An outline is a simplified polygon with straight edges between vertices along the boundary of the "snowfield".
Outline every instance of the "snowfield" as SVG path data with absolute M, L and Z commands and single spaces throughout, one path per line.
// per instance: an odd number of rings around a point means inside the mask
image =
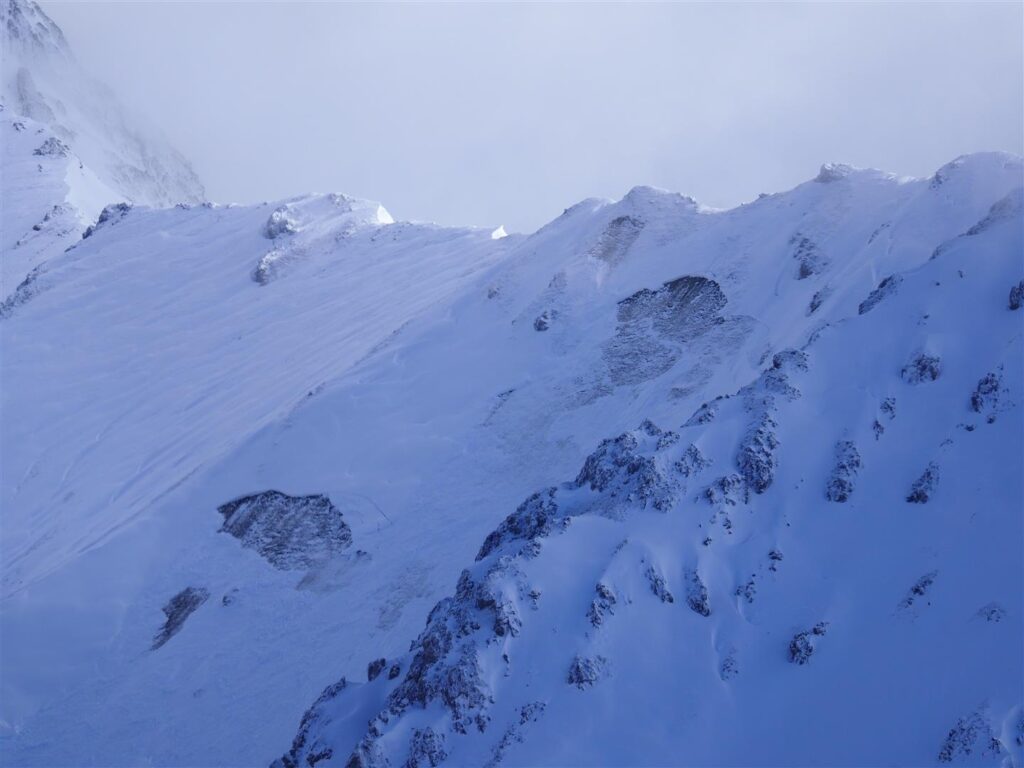
M 829 164 L 811 181 L 724 212 L 677 194 L 638 186 L 619 201 L 585 199 L 532 235 L 394 221 L 381 204 L 325 193 L 247 207 L 203 203 L 185 186 L 154 184 L 175 198 L 141 200 L 135 187 L 102 163 L 6 95 L 0 123 L 3 168 L 0 412 L 0 761 L 3 765 L 374 767 L 573 765 L 1024 765 L 1024 485 L 1024 162 L 1000 152 L 961 156 L 922 180 Z M 9 0 L 5 13 L 49 30 L 35 5 Z

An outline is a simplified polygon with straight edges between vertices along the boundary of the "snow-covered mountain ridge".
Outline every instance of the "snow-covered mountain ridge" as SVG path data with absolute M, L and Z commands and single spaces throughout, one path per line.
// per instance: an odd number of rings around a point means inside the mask
M 59 27 L 31 0 L 4 0 L 0 5 L 0 39 L 2 54 L 2 102 L 6 111 L 35 121 L 44 126 L 81 158 L 102 183 L 122 196 L 142 205 L 165 206 L 180 202 L 197 203 L 205 198 L 203 186 L 185 158 L 171 146 L 155 127 L 149 125 L 137 115 L 128 114 L 108 88 L 83 72 Z
M 451 597 L 438 602 L 410 652 L 372 664 L 366 683 L 343 679 L 327 689 L 305 716 L 282 766 L 754 764 L 1020 764 L 1024 731 L 1020 693 L 1021 517 L 1020 324 L 1007 295 L 1021 269 L 1020 190 L 1014 191 L 980 225 L 907 274 L 883 298 L 863 304 L 861 314 L 824 326 L 799 349 L 779 351 L 753 383 L 676 416 L 669 431 L 649 421 L 599 446 L 573 480 L 533 495 L 489 535 Z M 893 328 L 915 327 L 908 340 L 883 341 Z M 1006 254 L 981 263 L 978 252 Z
M 394 221 L 382 205 L 337 194 L 309 195 L 261 205 L 148 207 L 43 113 L 6 96 L 1 128 L 3 289 L 0 295 L 0 510 L 0 762 L 11 765 L 619 765 L 1022 765 L 1022 641 L 1024 231 L 1022 159 L 999 153 L 968 154 L 920 180 L 832 164 L 803 185 L 721 212 L 677 194 L 638 186 L 619 201 L 586 199 L 531 236 Z M 20 45 L 65 58 L 62 35 L 38 16 L 26 16 Z M 183 189 L 141 166 L 140 188 Z
M 390 222 L 377 205 L 320 195 L 261 207 L 111 208 L 87 238 L 45 264 L 35 289 L 0 322 L 7 362 L 4 383 L 5 621 L 7 745 L 16 763 L 261 764 L 283 753 L 308 702 L 344 675 L 309 713 L 286 761 L 429 763 L 583 764 L 820 762 L 938 762 L 951 732 L 994 735 L 999 749 L 950 742 L 949 754 L 1017 761 L 1019 606 L 1021 312 L 1010 310 L 1008 293 L 1021 279 L 1020 159 L 993 154 L 964 157 L 923 181 L 848 170 L 728 212 L 709 212 L 680 196 L 639 187 L 620 201 L 584 201 L 529 238 Z M 307 534 L 274 527 L 303 509 L 328 525 L 335 510 L 345 523 L 332 546 L 309 559 Z M 241 503 L 257 528 L 246 535 L 231 515 Z M 458 583 L 412 648 L 424 615 Z M 357 682 L 376 658 L 386 659 L 371 684 Z M 59 619 L 64 631 L 40 643 L 42 628 Z M 862 722 L 873 739 L 857 739 L 848 722 Z M 164 725 L 146 724 L 155 707 Z

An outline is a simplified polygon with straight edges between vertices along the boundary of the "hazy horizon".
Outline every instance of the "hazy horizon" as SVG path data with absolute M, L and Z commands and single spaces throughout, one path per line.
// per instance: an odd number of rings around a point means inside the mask
M 254 202 L 316 191 L 335 191 L 380 201 L 396 218 L 534 230 L 583 197 L 620 197 L 632 187 L 645 184 L 682 192 L 711 207 L 729 207 L 810 179 L 824 162 L 841 162 L 922 177 L 961 154 L 988 149 L 1024 153 L 1022 9 L 1021 4 L 649 5 L 378 5 L 315 3 L 43 3 L 87 69 L 114 89 L 127 105 L 153 120 L 192 163 L 214 201 Z

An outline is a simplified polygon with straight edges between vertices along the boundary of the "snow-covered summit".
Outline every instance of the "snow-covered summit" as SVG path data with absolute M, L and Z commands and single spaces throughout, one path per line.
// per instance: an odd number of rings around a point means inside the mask
M 30 118 L 44 125 L 71 148 L 105 185 L 138 204 L 165 206 L 181 202 L 200 202 L 205 196 L 203 186 L 185 158 L 172 147 L 157 129 L 137 115 L 129 114 L 107 87 L 91 78 L 81 69 L 58 26 L 31 0 L 3 0 L 0 4 L 0 41 L 2 48 L 2 79 L 0 90 L 5 113 Z
M 7 55 L 16 55 L 24 59 L 41 60 L 65 60 L 69 63 L 74 63 L 74 58 L 61 29 L 32 0 L 4 0 L 2 7 L 3 38 Z

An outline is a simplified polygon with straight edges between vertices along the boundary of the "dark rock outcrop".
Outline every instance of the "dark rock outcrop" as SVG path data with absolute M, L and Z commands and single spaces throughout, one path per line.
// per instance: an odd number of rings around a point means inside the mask
M 603 625 L 606 617 L 614 614 L 614 610 L 617 600 L 615 593 L 609 586 L 602 582 L 600 582 L 596 585 L 595 590 L 597 595 L 592 602 L 587 614 L 588 619 L 593 627 L 597 628 Z
M 715 400 L 701 405 L 687 421 L 683 425 L 684 428 L 710 423 L 714 418 L 717 413 L 717 406 Z
M 130 203 L 123 202 L 106 206 L 101 212 L 95 224 L 89 226 L 82 235 L 82 239 L 90 238 L 99 228 L 105 225 L 113 226 L 120 221 L 131 211 L 133 207 Z
M 674 597 L 668 587 L 667 582 L 663 574 L 653 566 L 649 566 L 645 571 L 645 575 L 652 593 L 660 599 L 664 603 L 674 603 Z
M 567 682 L 582 690 L 592 686 L 602 678 L 607 672 L 607 660 L 600 655 L 593 657 L 585 657 L 577 655 L 571 664 L 567 677 Z
M 374 681 L 384 669 L 387 664 L 386 659 L 382 657 L 370 662 L 367 669 L 367 681 L 370 682 Z
M 409 756 L 402 768 L 437 768 L 447 757 L 443 735 L 439 735 L 431 728 L 415 729 L 410 741 Z
M 949 763 L 963 761 L 977 765 L 980 759 L 990 763 L 1005 757 L 1005 748 L 996 736 L 991 724 L 982 711 L 975 711 L 964 717 L 961 717 L 947 735 L 937 757 L 940 763 Z
M 703 494 L 706 501 L 711 505 L 720 507 L 727 506 L 735 506 L 740 503 L 746 503 L 748 495 L 743 478 L 736 474 L 730 474 L 716 479 L 704 490 Z
M 977 413 L 987 413 L 989 424 L 995 420 L 995 412 L 999 404 L 1002 387 L 1002 378 L 1001 371 L 988 373 L 980 379 L 970 399 L 970 408 Z
M 938 571 L 931 571 L 918 579 L 898 606 L 900 610 L 906 611 L 911 609 L 925 596 L 937 577 Z
M 905 500 L 910 503 L 927 503 L 938 483 L 939 479 L 939 468 L 936 463 L 931 462 L 919 478 L 913 484 L 910 492 Z
M 879 409 L 880 411 L 879 417 L 874 420 L 872 427 L 877 441 L 884 433 L 886 428 L 884 424 L 894 420 L 896 416 L 896 400 L 892 397 L 887 397 L 882 402 Z
M 45 263 L 37 266 L 31 270 L 11 294 L 0 303 L 0 319 L 6 319 L 12 316 L 15 310 L 26 303 L 41 292 L 43 288 L 40 278 L 45 272 Z
M 243 547 L 255 550 L 276 568 L 286 570 L 306 568 L 335 556 L 351 545 L 352 535 L 339 510 L 324 495 L 294 496 L 271 490 L 233 500 L 219 507 L 218 512 L 225 518 L 220 531 L 238 538 Z
M 209 590 L 199 587 L 187 587 L 173 597 L 162 609 L 166 619 L 164 625 L 154 638 L 152 645 L 152 650 L 158 649 L 180 631 L 188 617 L 204 603 L 209 599 Z
M 798 263 L 796 279 L 801 280 L 822 272 L 828 265 L 829 261 L 820 248 L 815 242 L 800 233 L 795 233 L 788 242 L 794 248 L 793 257 Z
M 827 634 L 829 625 L 824 622 L 820 622 L 809 630 L 803 631 L 794 636 L 789 645 L 789 661 L 798 665 L 804 665 L 808 663 L 811 657 L 815 653 L 818 641 Z
M 638 501 L 644 506 L 651 506 L 660 511 L 666 511 L 676 499 L 672 484 L 661 471 L 653 455 L 649 455 L 649 449 L 643 447 L 635 434 L 627 432 L 616 438 L 604 440 L 593 453 L 588 456 L 575 481 L 577 487 L 587 487 L 606 496 L 609 500 Z M 653 448 L 657 450 L 656 439 Z M 647 433 L 648 438 L 655 437 Z
M 425 707 L 431 702 L 439 702 L 449 712 L 453 730 L 464 734 L 471 725 L 482 732 L 488 724 L 487 710 L 492 700 L 490 686 L 483 676 L 478 657 L 479 645 L 488 639 L 516 635 L 519 621 L 517 606 L 503 594 L 501 583 L 513 568 L 506 559 L 500 559 L 488 568 L 479 581 L 466 569 L 460 577 L 454 597 L 448 597 L 437 603 L 428 618 L 426 627 L 412 646 L 413 657 L 405 677 L 389 696 L 387 710 L 377 719 L 399 715 L 411 706 Z M 361 748 L 368 748 L 373 742 L 373 727 Z
M 741 475 L 749 488 L 757 494 L 761 494 L 772 484 L 777 464 L 776 459 L 776 450 L 780 445 L 774 433 L 777 425 L 768 414 L 764 414 L 755 427 L 750 430 L 741 445 L 736 458 L 736 463 Z
M 66 157 L 70 154 L 70 148 L 66 144 L 56 137 L 49 137 L 37 148 L 33 151 L 33 155 L 37 156 Z
M 903 280 L 902 275 L 890 275 L 882 280 L 879 284 L 859 306 L 857 311 L 861 315 L 866 314 L 880 302 L 896 292 Z
M 761 373 L 756 381 L 740 390 L 746 409 L 751 415 L 751 420 L 746 434 L 739 447 L 736 457 L 736 465 L 748 489 L 757 494 L 764 493 L 773 482 L 777 465 L 777 450 L 780 444 L 775 434 L 777 426 L 773 416 L 777 409 L 777 400 L 781 398 L 792 401 L 800 397 L 800 391 L 792 384 L 792 375 L 808 370 L 807 354 L 799 350 L 787 349 L 774 355 L 771 366 Z
M 807 315 L 812 315 L 819 309 L 831 294 L 832 290 L 828 285 L 817 291 L 812 297 L 808 306 Z
M 831 475 L 826 485 L 826 497 L 829 501 L 843 503 L 847 501 L 853 492 L 855 479 L 861 467 L 861 459 L 854 442 L 846 440 L 837 442 L 835 449 L 835 465 Z
M 687 604 L 692 611 L 706 617 L 710 615 L 711 611 L 708 599 L 708 591 L 699 574 L 696 569 L 687 569 L 684 574 L 686 589 L 686 598 Z
M 588 252 L 589 256 L 607 263 L 613 266 L 623 262 L 629 250 L 644 228 L 644 221 L 628 215 L 622 215 L 610 221 Z
M 688 479 L 698 474 L 709 466 L 711 462 L 707 459 L 695 445 L 691 444 L 685 450 L 681 457 L 675 462 L 674 467 L 683 478 Z
M 515 542 L 524 541 L 528 542 L 533 541 L 550 533 L 558 520 L 562 518 L 555 498 L 556 488 L 552 487 L 534 494 L 527 499 L 499 525 L 497 529 L 487 536 L 476 557 L 478 562 L 500 547 Z
M 1024 304 L 1024 280 L 1021 280 L 1019 283 L 1011 287 L 1009 294 L 1009 298 L 1008 305 L 1010 310 L 1015 311 L 1020 309 Z
M 923 353 L 918 355 L 909 363 L 904 366 L 901 371 L 901 378 L 906 382 L 914 385 L 937 380 L 941 374 L 941 360 L 936 356 Z
M 326 723 L 325 705 L 337 698 L 347 687 L 347 682 L 344 677 L 335 683 L 325 688 L 317 699 L 303 715 L 296 735 L 288 752 L 272 764 L 271 768 L 314 768 L 317 762 L 332 758 L 334 749 L 315 740 L 309 741 L 314 729 Z
M 728 301 L 716 281 L 700 276 L 685 276 L 665 283 L 656 290 L 642 289 L 618 303 L 616 335 L 604 346 L 603 355 L 613 385 L 634 384 L 651 379 L 668 371 L 682 353 L 683 345 L 704 334 L 723 321 L 720 312 Z
M 753 604 L 757 593 L 756 582 L 756 574 L 751 574 L 750 578 L 744 583 L 735 588 L 734 595 L 740 598 L 749 604 Z

